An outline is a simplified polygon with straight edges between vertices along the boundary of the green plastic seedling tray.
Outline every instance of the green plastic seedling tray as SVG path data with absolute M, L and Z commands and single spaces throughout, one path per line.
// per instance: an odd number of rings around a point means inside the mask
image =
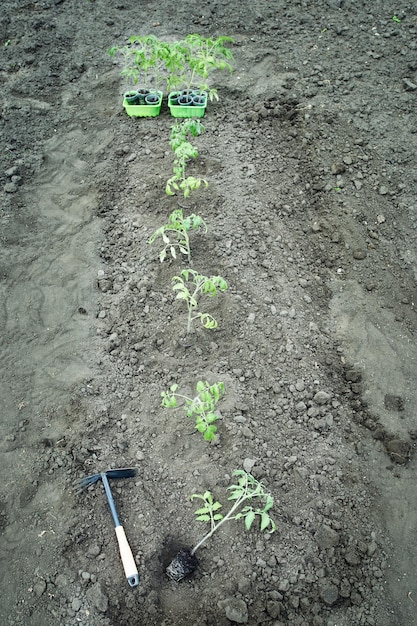
M 168 97 L 168 105 L 172 116 L 176 118 L 189 118 L 196 117 L 200 118 L 204 116 L 207 103 L 207 96 L 206 99 L 205 104 L 201 105 L 185 106 L 170 103 L 171 97 L 175 92 L 171 92 Z
M 159 98 L 159 102 L 154 105 L 144 104 L 134 105 L 128 104 L 125 97 L 122 103 L 127 115 L 134 117 L 154 117 L 159 116 L 161 108 L 163 95 L 162 91 L 157 91 Z

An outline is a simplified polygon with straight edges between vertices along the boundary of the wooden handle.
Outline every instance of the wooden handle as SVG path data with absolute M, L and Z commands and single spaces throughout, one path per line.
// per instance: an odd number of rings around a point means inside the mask
M 124 528 L 121 526 L 116 526 L 115 529 L 122 561 L 126 577 L 128 581 L 130 586 L 133 587 L 139 584 L 139 579 L 137 567 L 130 547 L 125 534 Z

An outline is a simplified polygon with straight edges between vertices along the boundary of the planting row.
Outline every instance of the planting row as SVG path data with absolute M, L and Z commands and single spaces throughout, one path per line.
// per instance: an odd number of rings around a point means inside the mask
M 128 47 L 111 49 L 109 54 L 121 53 L 127 64 L 121 73 L 137 83 L 149 83 L 149 75 L 155 80 L 165 80 L 170 93 L 168 103 L 174 115 L 173 109 L 202 109 L 203 113 L 182 113 L 179 117 L 202 117 L 208 97 L 218 98 L 217 91 L 208 84 L 209 75 L 213 69 L 231 69 L 232 53 L 224 44 L 233 40 L 225 36 L 215 40 L 189 34 L 183 41 L 170 44 L 161 42 L 154 36 L 130 38 Z M 168 258 L 177 259 L 177 252 L 186 260 L 187 266 L 171 279 L 177 300 L 184 301 L 187 311 L 187 334 L 193 333 L 195 320 L 199 320 L 205 329 L 215 329 L 218 324 L 213 315 L 200 310 L 200 300 L 205 296 L 212 298 L 227 290 L 227 281 L 219 275 L 208 276 L 192 268 L 190 231 L 207 232 L 208 228 L 204 218 L 196 214 L 184 215 L 183 208 L 173 209 L 166 223 L 159 227 L 147 241 L 151 244 L 162 242 L 159 258 L 162 263 Z M 214 499 L 210 491 L 190 496 L 203 502 L 195 512 L 197 521 L 210 524 L 210 531 L 191 549 L 182 548 L 165 570 L 169 578 L 178 582 L 197 568 L 196 550 L 208 540 L 226 521 L 243 519 L 248 531 L 257 518 L 260 523 L 260 531 L 274 532 L 275 524 L 269 514 L 274 499 L 250 473 L 240 469 L 232 472 L 238 481 L 228 487 L 230 494 L 228 498 L 232 503 L 227 513 L 221 514 L 222 504 Z M 171 126 L 170 143 L 174 156 L 172 176 L 166 182 L 165 193 L 170 196 L 181 194 L 187 199 L 196 189 L 208 187 L 208 182 L 203 178 L 188 175 L 187 166 L 189 160 L 198 157 L 198 149 L 189 141 L 204 132 L 204 127 L 199 119 L 186 119 Z M 208 443 L 217 437 L 217 422 L 220 418 L 215 407 L 225 391 L 223 381 L 212 384 L 206 381 L 198 381 L 194 398 L 181 393 L 177 383 L 161 394 L 163 408 L 173 409 L 183 402 L 186 415 L 195 420 L 195 427 Z M 153 91 L 140 88 L 125 94 L 125 108 L 129 115 L 145 115 L 141 112 L 129 112 L 129 108 L 141 111 L 155 107 L 160 109 L 163 93 L 154 86 Z M 172 91 L 184 85 L 184 90 Z M 159 111 L 147 115 L 157 115 Z

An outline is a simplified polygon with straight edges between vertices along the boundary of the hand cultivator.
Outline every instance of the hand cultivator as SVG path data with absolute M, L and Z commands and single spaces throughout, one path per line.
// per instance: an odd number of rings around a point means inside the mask
M 104 486 L 108 502 L 113 518 L 121 557 L 126 577 L 130 586 L 135 588 L 139 583 L 139 576 L 132 552 L 126 537 L 124 529 L 120 522 L 109 484 L 109 479 L 119 479 L 132 477 L 136 475 L 136 469 L 132 468 L 125 468 L 121 469 L 111 469 L 105 472 L 99 473 L 83 478 L 78 482 L 79 490 L 77 493 L 80 493 L 92 485 L 95 484 L 101 480 Z

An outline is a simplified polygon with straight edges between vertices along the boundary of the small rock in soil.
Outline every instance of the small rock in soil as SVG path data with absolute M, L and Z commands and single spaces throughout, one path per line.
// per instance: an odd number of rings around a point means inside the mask
M 247 473 L 251 473 L 256 461 L 254 459 L 246 458 L 245 458 L 243 462 L 243 468 Z
M 321 598 L 326 604 L 330 606 L 335 604 L 339 598 L 339 594 L 338 589 L 335 585 L 331 584 L 330 584 L 324 588 L 321 593 Z
M 100 583 L 97 582 L 89 588 L 86 594 L 87 600 L 100 612 L 105 613 L 108 608 L 108 600 L 107 596 L 103 592 Z
M 362 260 L 366 258 L 367 256 L 367 252 L 366 250 L 361 248 L 362 249 L 356 249 L 352 251 L 352 255 L 355 260 Z
M 318 544 L 322 548 L 329 548 L 337 546 L 339 544 L 340 538 L 339 534 L 334 530 L 328 526 L 324 524 L 317 531 L 314 536 Z
M 413 83 L 410 79 L 406 78 L 404 78 L 403 81 L 403 85 L 406 91 L 413 91 L 417 90 L 417 84 Z
M 275 619 L 280 615 L 282 607 L 282 603 L 278 602 L 272 600 L 268 600 L 266 608 L 269 616 Z
M 244 623 L 248 623 L 248 609 L 246 603 L 241 598 L 230 597 L 218 603 L 219 608 L 224 609 L 227 619 L 233 622 L 240 624 Z
M 385 442 L 385 447 L 392 461 L 398 464 L 404 464 L 410 459 L 411 455 L 411 450 L 412 448 L 410 442 L 397 439 L 393 439 Z
M 43 580 L 41 580 L 35 584 L 33 588 L 35 594 L 39 597 L 45 592 L 47 586 L 45 581 Z
M 330 394 L 324 391 L 318 391 L 314 396 L 314 400 L 316 404 L 322 405 L 327 404 L 331 397 Z
M 332 174 L 337 175 L 342 173 L 345 172 L 345 168 L 344 164 L 340 163 L 335 163 L 331 165 L 331 170 Z
M 384 405 L 387 410 L 394 411 L 403 411 L 404 409 L 404 404 L 403 399 L 399 396 L 390 394 L 386 394 L 384 397 Z

